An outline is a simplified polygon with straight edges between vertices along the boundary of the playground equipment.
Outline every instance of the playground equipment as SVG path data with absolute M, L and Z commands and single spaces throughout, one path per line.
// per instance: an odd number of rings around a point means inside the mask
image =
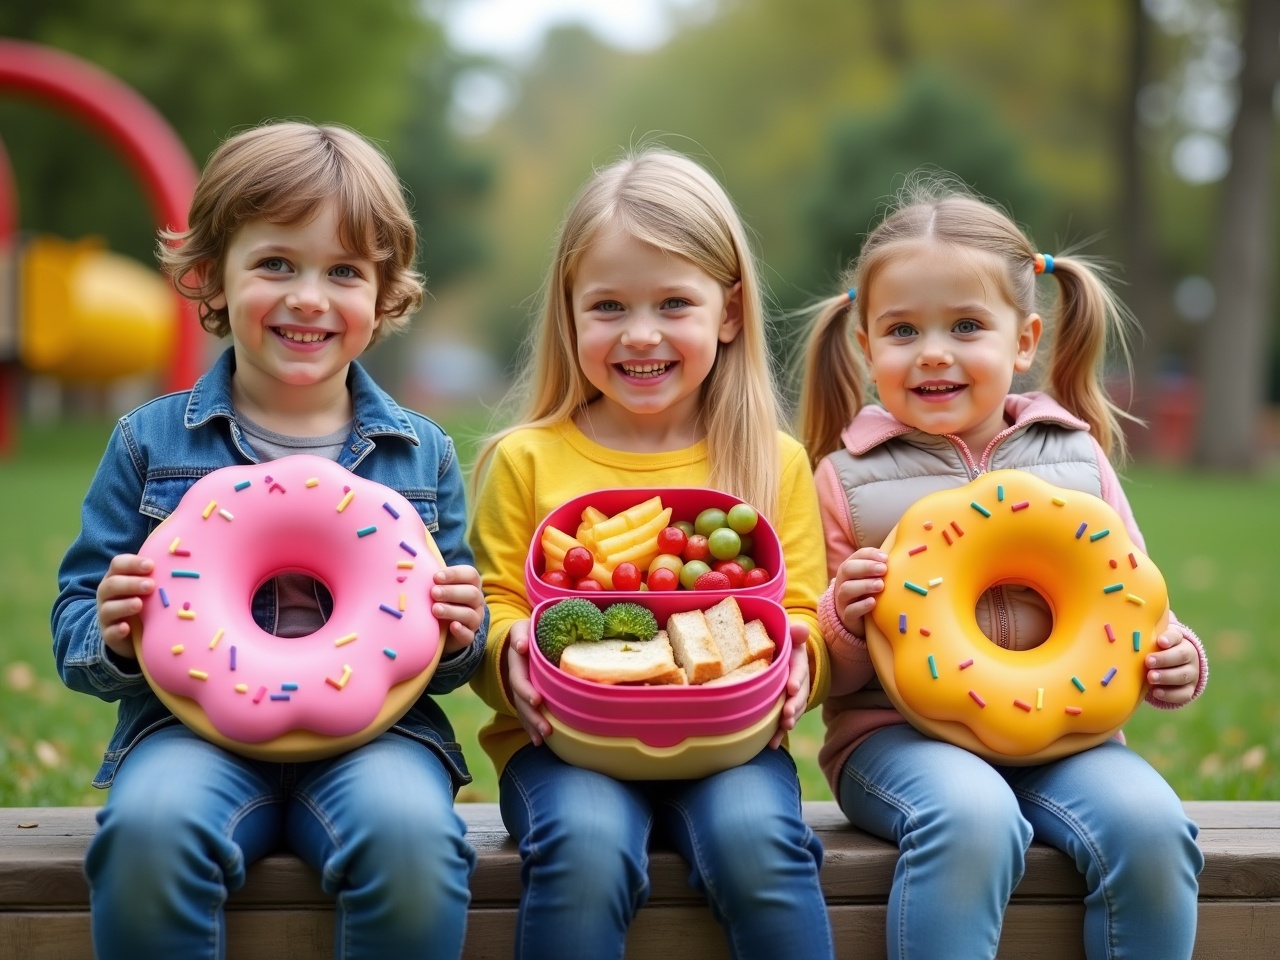
M 190 387 L 198 375 L 199 329 L 193 306 L 169 288 L 156 272 L 89 241 L 70 242 L 41 236 L 18 243 L 16 202 L 12 173 L 5 152 L 0 148 L 0 296 L 0 332 L 0 457 L 12 443 L 18 367 L 76 381 L 102 381 L 137 373 L 163 369 L 165 390 Z M 198 174 L 189 153 L 163 117 L 135 91 L 107 73 L 74 56 L 31 43 L 0 38 L 0 93 L 13 92 L 40 100 L 81 120 L 119 151 L 147 190 L 156 225 L 182 231 Z

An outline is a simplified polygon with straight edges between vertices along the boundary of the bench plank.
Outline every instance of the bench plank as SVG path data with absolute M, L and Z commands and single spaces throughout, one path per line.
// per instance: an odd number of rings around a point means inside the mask
M 96 829 L 93 807 L 73 808 L 0 808 L 0 958 L 20 957 L 24 960 L 90 960 L 87 889 L 81 868 L 87 844 Z M 1187 802 L 1188 813 L 1201 827 L 1199 842 L 1207 861 L 1201 879 L 1196 958 L 1231 960 L 1280 955 L 1280 802 Z M 236 960 L 309 960 L 332 955 L 333 900 L 322 892 L 314 875 L 298 858 L 280 852 L 252 866 L 245 889 L 229 898 L 227 930 Z M 823 882 L 840 960 L 883 957 L 886 902 L 897 854 L 892 845 L 851 828 L 833 802 L 805 803 L 805 817 L 825 845 Z M 1009 960 L 1057 960 L 1084 957 L 1079 943 L 1084 886 L 1068 857 L 1041 844 L 1034 844 L 1027 857 L 1027 872 L 1008 909 L 999 954 Z M 637 959 L 691 957 L 719 960 L 728 956 L 722 933 L 700 896 L 686 886 L 687 867 L 673 851 L 658 849 L 651 856 L 652 896 L 630 931 L 627 956 Z M 458 804 L 480 858 L 472 882 L 472 904 L 465 958 L 509 958 L 520 891 L 518 854 L 501 823 L 496 804 Z

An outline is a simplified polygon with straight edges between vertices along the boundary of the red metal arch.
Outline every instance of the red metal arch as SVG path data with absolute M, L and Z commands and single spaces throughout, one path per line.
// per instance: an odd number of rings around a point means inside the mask
M 154 107 L 129 86 L 97 67 L 73 55 L 36 44 L 0 38 L 0 91 L 14 91 L 48 103 L 70 114 L 98 132 L 120 152 L 147 189 L 157 227 L 185 230 L 188 210 L 199 174 L 194 162 L 173 129 Z M 191 386 L 199 374 L 200 328 L 193 304 L 175 293 L 180 309 L 175 354 L 166 374 L 165 389 L 178 390 Z

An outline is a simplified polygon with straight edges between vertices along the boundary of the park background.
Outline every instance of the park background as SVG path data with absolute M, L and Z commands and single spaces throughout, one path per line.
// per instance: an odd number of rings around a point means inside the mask
M 578 184 L 625 148 L 656 140 L 697 157 L 723 180 L 751 229 L 770 290 L 780 371 L 797 331 L 796 308 L 832 291 L 838 274 L 904 174 L 925 164 L 950 171 L 1010 209 L 1049 253 L 1080 247 L 1109 261 L 1142 328 L 1130 369 L 1118 361 L 1109 375 L 1116 397 L 1150 425 L 1129 432 L 1136 459 L 1121 471 L 1150 552 L 1169 580 L 1175 611 L 1203 637 L 1214 673 L 1204 697 L 1183 711 L 1140 710 L 1126 727 L 1127 738 L 1187 799 L 1280 798 L 1280 654 L 1273 639 L 1280 609 L 1280 429 L 1275 297 L 1280 31 L 1274 0 L 1087 0 L 1055 5 L 1029 0 L 653 0 L 650 19 L 594 28 L 570 20 L 511 45 L 485 47 L 520 6 L 489 0 L 114 0 L 48 0 L 0 8 L 0 35 L 71 52 L 134 87 L 161 112 L 199 164 L 225 135 L 272 117 L 348 123 L 383 144 L 412 194 L 430 295 L 409 333 L 372 351 L 366 363 L 399 400 L 436 418 L 453 434 L 468 462 L 516 365 L 561 213 Z M 113 724 L 115 707 L 64 689 L 53 668 L 48 623 L 60 557 L 78 529 L 78 507 L 115 417 L 163 388 L 163 373 L 101 383 L 16 371 L 16 413 L 0 457 L 0 803 L 21 806 L 101 803 L 90 782 Z M 22 236 L 95 237 L 150 266 L 155 231 L 144 192 L 112 149 L 57 110 L 0 91 L 0 136 L 14 171 Z M 464 689 L 446 700 L 476 778 L 462 799 L 495 799 L 494 773 L 474 740 L 485 709 Z M 809 800 L 830 797 L 814 765 L 822 723 L 811 713 L 792 738 Z M 201 370 L 224 345 L 203 334 Z

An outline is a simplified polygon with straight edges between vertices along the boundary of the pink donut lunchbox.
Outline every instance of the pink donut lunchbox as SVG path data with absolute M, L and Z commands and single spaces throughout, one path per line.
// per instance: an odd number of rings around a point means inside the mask
M 738 682 L 719 685 L 610 685 L 579 678 L 563 671 L 549 661 L 533 641 L 530 645 L 530 679 L 544 701 L 544 713 L 553 730 L 546 743 L 563 761 L 625 780 L 683 779 L 700 778 L 744 763 L 765 747 L 777 729 L 789 673 L 791 645 L 786 611 L 773 599 L 731 591 L 746 621 L 759 619 L 776 646 L 769 668 Z M 661 628 L 673 613 L 709 608 L 729 593 L 721 591 L 638 592 L 576 594 L 603 608 L 622 597 L 651 609 Z M 543 613 L 557 598 L 539 602 L 532 614 L 533 631 Z
M 358 747 L 392 726 L 422 694 L 441 658 L 447 626 L 433 617 L 430 593 L 434 573 L 446 565 L 415 507 L 393 489 L 357 476 L 325 458 L 300 454 L 265 463 L 225 467 L 200 478 L 137 552 L 153 561 L 156 590 L 146 597 L 132 636 L 145 677 L 159 698 L 182 722 L 217 745 L 252 758 L 300 762 L 333 755 Z M 252 618 L 251 603 L 257 588 L 278 575 L 293 572 L 309 575 L 324 584 L 334 600 L 330 619 L 311 635 L 287 639 L 264 632 Z
M 670 522 L 693 521 L 701 510 L 714 507 L 727 511 L 742 500 L 728 493 L 710 488 L 602 488 L 572 499 L 547 515 L 539 525 L 532 538 L 525 565 L 526 591 L 531 604 L 574 596 L 602 597 L 614 600 L 647 596 L 648 592 L 609 590 L 585 593 L 548 584 L 540 576 L 546 566 L 542 543 L 544 531 L 549 525 L 573 537 L 582 521 L 582 512 L 590 506 L 611 517 L 657 495 L 672 510 Z M 785 571 L 780 541 L 771 525 L 762 515 L 751 534 L 753 540 L 752 557 L 757 564 L 769 570 L 772 576 L 760 585 L 739 587 L 728 592 L 736 598 L 754 596 L 781 601 L 785 587 Z M 697 591 L 680 588 L 673 593 L 701 597 L 709 607 L 725 594 L 721 591 Z

